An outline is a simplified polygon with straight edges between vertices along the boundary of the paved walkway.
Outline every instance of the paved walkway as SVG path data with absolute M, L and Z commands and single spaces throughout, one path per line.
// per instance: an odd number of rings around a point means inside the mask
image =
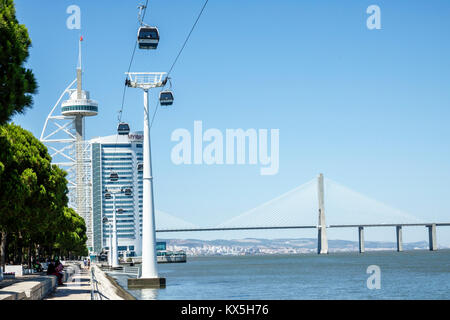
M 23 281 L 22 278 L 16 277 L 18 278 L 10 279 L 4 279 L 1 281 L 0 282 L 0 289 L 7 287 L 19 282 Z
M 58 286 L 53 293 L 48 296 L 45 300 L 91 300 L 90 270 L 87 268 L 83 268 L 85 269 L 80 269 L 61 286 Z

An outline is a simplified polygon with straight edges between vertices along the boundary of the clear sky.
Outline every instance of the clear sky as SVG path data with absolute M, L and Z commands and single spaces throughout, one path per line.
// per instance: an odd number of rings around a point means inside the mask
M 157 208 L 198 225 L 216 225 L 294 188 L 322 173 L 327 177 L 363 194 L 426 221 L 450 221 L 450 128 L 448 124 L 450 113 L 450 4 L 449 0 L 417 1 L 346 0 L 336 1 L 261 0 L 227 1 L 210 0 L 172 74 L 175 102 L 172 108 L 158 111 L 152 131 L 153 166 L 155 181 L 155 200 Z M 29 30 L 33 46 L 28 64 L 35 74 L 39 85 L 39 92 L 34 98 L 34 108 L 13 120 L 39 137 L 47 115 L 63 90 L 75 77 L 79 34 L 84 36 L 83 48 L 84 86 L 99 103 L 99 116 L 86 120 L 86 138 L 113 134 L 116 128 L 125 77 L 136 38 L 138 1 L 70 0 L 16 0 L 17 17 Z M 169 139 L 176 128 L 185 128 L 192 132 L 194 120 L 202 120 L 204 129 L 280 129 L 279 174 L 261 177 L 258 165 L 174 165 L 171 160 L 171 151 L 176 143 Z M 157 51 L 137 51 L 131 71 L 168 71 L 203 4 L 203 0 L 150 0 L 145 21 L 159 28 L 161 39 Z M 122 117 L 135 130 L 142 130 L 143 120 L 142 91 L 128 88 Z M 68 30 L 66 8 L 73 3 L 81 8 L 81 30 Z M 369 30 L 366 25 L 368 5 L 377 4 L 381 10 L 381 30 Z M 450 230 L 438 227 L 438 244 L 450 245 Z M 156 90 L 151 98 L 152 108 L 156 102 Z M 426 232 L 418 230 L 419 237 L 426 239 Z M 307 235 L 299 231 L 298 237 Z

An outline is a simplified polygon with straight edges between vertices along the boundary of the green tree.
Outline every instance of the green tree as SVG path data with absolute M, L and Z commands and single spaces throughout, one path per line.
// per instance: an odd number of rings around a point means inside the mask
M 73 209 L 69 208 L 65 208 L 64 213 L 64 218 L 60 226 L 60 231 L 56 239 L 55 248 L 59 249 L 61 256 L 88 256 L 88 250 L 86 244 L 87 238 L 86 231 L 86 227 L 84 219 L 77 214 Z
M 25 213 L 23 230 L 26 232 L 27 238 L 29 264 L 32 253 L 36 248 L 36 246 L 47 247 L 51 251 L 57 236 L 64 217 L 64 211 L 68 203 L 67 194 L 68 190 L 67 187 L 66 172 L 53 164 L 37 174 L 42 180 L 33 185 L 34 189 L 30 197 L 26 199 L 24 213 Z
M 0 175 L 0 229 L 2 237 L 1 250 L 2 248 L 1 263 L 5 263 L 5 256 L 6 244 L 8 233 L 12 232 L 17 233 L 21 230 L 24 220 L 23 212 L 24 212 L 26 199 L 31 196 L 32 189 L 37 180 L 35 174 L 31 168 L 39 164 L 43 155 L 47 161 L 51 158 L 43 153 L 39 157 L 38 145 L 39 141 L 33 139 L 32 134 L 15 125 L 10 125 L 0 126 L 0 161 L 3 169 Z
M 14 124 L 0 125 L 0 162 L 4 166 L 0 176 L 0 230 L 2 234 L 2 246 L 1 263 L 5 264 L 6 244 L 8 233 L 14 233 L 19 249 L 26 244 L 29 249 L 27 258 L 30 258 L 32 246 L 36 244 L 44 244 L 53 245 L 58 233 L 58 226 L 64 214 L 64 209 L 67 205 L 67 186 L 66 173 L 55 165 L 51 165 L 51 158 L 45 146 L 28 131 Z M 22 251 L 18 251 L 20 256 Z
M 24 25 L 19 24 L 16 18 L 15 6 L 13 0 L 0 0 L 0 124 L 3 124 L 10 120 L 12 116 L 18 113 L 23 113 L 25 109 L 31 107 L 33 102 L 31 94 L 37 93 L 37 84 L 34 76 L 31 70 L 24 67 L 29 55 L 28 51 L 31 44 L 27 29 Z M 0 164 L 0 171 L 2 170 Z

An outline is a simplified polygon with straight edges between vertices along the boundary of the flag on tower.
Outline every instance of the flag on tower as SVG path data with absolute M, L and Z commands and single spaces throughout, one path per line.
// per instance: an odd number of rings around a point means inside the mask
M 83 41 L 83 36 L 80 36 L 80 41 Z

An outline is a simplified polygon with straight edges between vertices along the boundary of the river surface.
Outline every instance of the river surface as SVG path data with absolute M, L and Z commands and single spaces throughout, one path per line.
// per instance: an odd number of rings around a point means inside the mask
M 165 300 L 261 300 L 337 299 L 450 299 L 450 250 L 441 250 L 433 252 L 422 250 L 403 252 L 367 252 L 363 254 L 355 253 L 334 253 L 326 255 L 309 254 L 299 255 L 212 256 L 198 257 L 188 257 L 188 263 L 158 264 L 158 269 L 161 276 L 166 278 L 166 289 L 153 289 L 131 290 L 127 289 L 127 276 L 114 273 L 109 274 L 118 280 L 118 283 L 138 299 L 148 300 L 152 299 Z M 367 273 L 368 267 L 374 265 L 379 267 L 379 289 L 368 289 L 377 285 L 375 278 L 378 273 Z

